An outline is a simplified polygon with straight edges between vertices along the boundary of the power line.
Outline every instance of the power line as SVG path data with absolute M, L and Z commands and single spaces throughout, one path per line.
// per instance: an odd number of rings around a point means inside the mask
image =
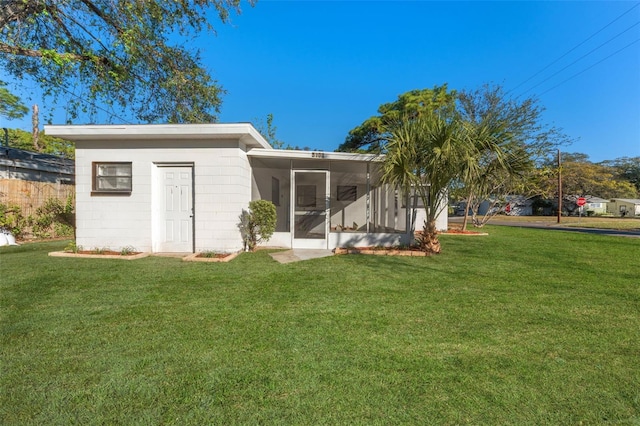
M 548 77 L 537 84 L 528 89 L 524 92 L 519 95 L 521 96 L 530 91 L 541 85 L 552 78 L 568 68 L 591 54 L 620 36 L 636 26 L 640 24 L 640 20 L 615 36 L 606 41 L 590 51 L 578 58 L 561 69 Z
M 27 99 L 38 103 L 38 97 L 43 103 L 47 96 L 42 90 L 42 86 L 38 85 L 33 79 L 26 79 L 22 79 L 17 81 L 12 81 L 11 84 L 16 87 L 22 87 L 29 90 L 31 92 Z M 61 91 L 77 100 L 105 113 L 111 118 L 120 120 L 124 124 L 133 124 L 132 122 L 119 116 L 113 112 L 106 109 L 98 105 L 94 102 L 88 100 L 63 87 L 59 86 L 58 89 Z M 39 94 L 33 93 L 39 89 L 41 90 Z M 51 82 L 47 81 L 47 83 L 52 84 Z
M 588 67 L 577 73 L 568 78 L 538 95 L 541 96 L 556 88 L 570 80 L 585 72 L 615 55 L 626 49 L 636 43 L 640 41 L 640 39 L 636 39 L 636 40 L 628 44 L 622 48 L 604 58 Z
M 134 124 L 129 121 L 119 116 L 114 113 L 109 111 L 106 109 L 99 106 L 94 102 L 92 102 L 70 91 L 63 87 L 59 87 L 58 89 L 82 102 L 91 106 L 94 108 L 103 112 L 110 116 L 111 118 L 115 118 L 119 120 L 124 124 Z
M 640 3 L 637 3 L 629 9 L 601 28 L 586 39 L 580 43 L 569 50 L 558 58 L 536 73 L 509 91 L 508 93 L 515 91 L 518 88 L 522 86 L 540 74 L 559 61 L 565 57 L 576 49 L 581 46 L 614 23 L 640 5 Z

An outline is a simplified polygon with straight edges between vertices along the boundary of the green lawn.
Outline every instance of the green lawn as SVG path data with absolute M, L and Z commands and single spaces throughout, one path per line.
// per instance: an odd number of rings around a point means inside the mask
M 178 259 L 151 257 L 135 261 L 50 258 L 45 253 L 65 247 L 66 241 L 0 248 L 0 424 L 226 424 L 625 424 L 640 425 L 640 239 L 588 235 L 545 230 L 487 226 L 489 237 L 442 236 L 443 254 L 431 258 L 387 257 L 358 255 L 338 256 L 284 265 L 273 262 L 265 251 L 242 255 L 228 264 L 182 262 Z
M 565 216 L 561 217 L 561 223 L 557 225 L 557 217 L 551 216 L 515 216 L 497 215 L 491 220 L 495 222 L 512 223 L 532 223 L 541 225 L 556 226 L 580 227 L 587 228 L 610 229 L 640 231 L 640 218 L 636 217 L 621 218 L 619 217 L 607 217 L 595 216 L 591 217 Z

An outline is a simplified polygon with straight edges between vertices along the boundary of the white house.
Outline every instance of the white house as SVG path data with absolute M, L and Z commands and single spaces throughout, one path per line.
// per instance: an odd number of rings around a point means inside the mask
M 592 196 L 585 196 L 586 202 L 584 209 L 588 214 L 602 215 L 607 213 L 607 205 L 609 200 L 598 197 Z
M 251 200 L 264 199 L 274 202 L 277 210 L 277 228 L 268 245 L 296 248 L 333 248 L 341 246 L 360 246 L 406 244 L 412 241 L 411 210 L 398 191 L 380 182 L 380 155 L 302 151 L 294 150 L 274 150 L 250 123 L 230 124 L 164 125 L 119 125 L 45 126 L 47 134 L 76 142 L 76 244 L 87 249 L 106 247 L 113 249 L 132 247 L 139 251 L 162 252 L 199 252 L 207 250 L 230 252 L 242 250 L 243 244 L 238 226 L 239 216 Z M 436 224 L 441 231 L 448 227 L 445 207 Z

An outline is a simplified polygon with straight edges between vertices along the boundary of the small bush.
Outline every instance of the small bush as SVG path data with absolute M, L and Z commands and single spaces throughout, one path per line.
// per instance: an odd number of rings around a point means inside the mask
M 130 246 L 125 246 L 120 250 L 120 254 L 124 256 L 129 255 L 136 253 L 136 249 L 134 247 Z
M 53 231 L 56 237 L 73 237 L 74 235 L 74 228 L 71 226 L 67 224 L 56 222 L 53 225 Z
M 40 207 L 36 211 L 36 216 L 32 220 L 32 231 L 35 236 L 42 238 L 46 238 L 52 236 L 72 236 L 75 224 L 73 196 L 69 196 L 64 204 L 62 201 L 56 198 L 50 198 Z
M 208 258 L 215 258 L 220 256 L 221 254 L 215 251 L 211 250 L 206 250 L 202 252 L 201 252 L 199 256 L 199 257 Z
M 264 241 L 268 241 L 275 231 L 277 217 L 275 205 L 271 202 L 266 200 L 255 200 L 249 203 L 249 211 L 243 210 L 240 216 L 240 221 L 238 224 L 245 244 L 245 248 L 253 252 L 258 244 Z
M 20 207 L 16 205 L 0 203 L 0 227 L 7 230 L 17 238 L 21 237 L 25 231 L 28 225 L 28 220 L 23 215 Z
M 74 253 L 78 253 L 83 250 L 83 247 L 81 245 L 77 245 L 75 241 L 72 241 L 66 246 L 64 250 L 65 252 Z

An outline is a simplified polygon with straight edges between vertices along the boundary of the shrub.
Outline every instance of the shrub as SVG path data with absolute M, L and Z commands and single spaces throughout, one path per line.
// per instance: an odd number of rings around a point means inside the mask
M 201 252 L 199 256 L 199 257 L 206 258 L 214 258 L 222 256 L 222 254 L 212 250 L 206 250 L 202 252 Z
M 54 234 L 55 236 L 60 237 L 73 237 L 74 235 L 74 228 L 68 224 L 56 222 L 53 224 Z
M 36 211 L 36 216 L 31 219 L 32 231 L 35 236 L 42 238 L 46 238 L 52 236 L 72 236 L 74 232 L 75 221 L 73 196 L 69 196 L 64 204 L 62 201 L 56 198 L 50 198 L 40 207 Z
M 47 238 L 59 236 L 70 237 L 74 235 L 75 227 L 74 200 L 72 195 L 67 198 L 65 203 L 58 199 L 53 197 L 46 200 L 41 206 L 36 209 L 35 215 L 24 216 L 21 209 L 18 205 L 0 203 L 0 228 L 4 228 L 10 232 L 17 238 L 32 235 L 38 238 Z
M 75 241 L 72 241 L 65 247 L 64 251 L 67 252 L 73 253 L 77 253 L 83 250 L 83 248 L 81 245 L 77 245 Z
M 277 218 L 275 205 L 271 202 L 266 200 L 255 200 L 249 203 L 249 211 L 243 209 L 240 218 L 238 225 L 242 235 L 246 250 L 254 251 L 258 244 L 261 242 L 269 240 L 275 230 Z
M 132 246 L 126 246 L 121 248 L 120 253 L 123 256 L 131 255 L 136 253 L 136 249 Z
M 17 238 L 21 237 L 25 230 L 28 224 L 27 219 L 23 215 L 20 207 L 16 205 L 0 203 L 0 227 L 7 230 Z

